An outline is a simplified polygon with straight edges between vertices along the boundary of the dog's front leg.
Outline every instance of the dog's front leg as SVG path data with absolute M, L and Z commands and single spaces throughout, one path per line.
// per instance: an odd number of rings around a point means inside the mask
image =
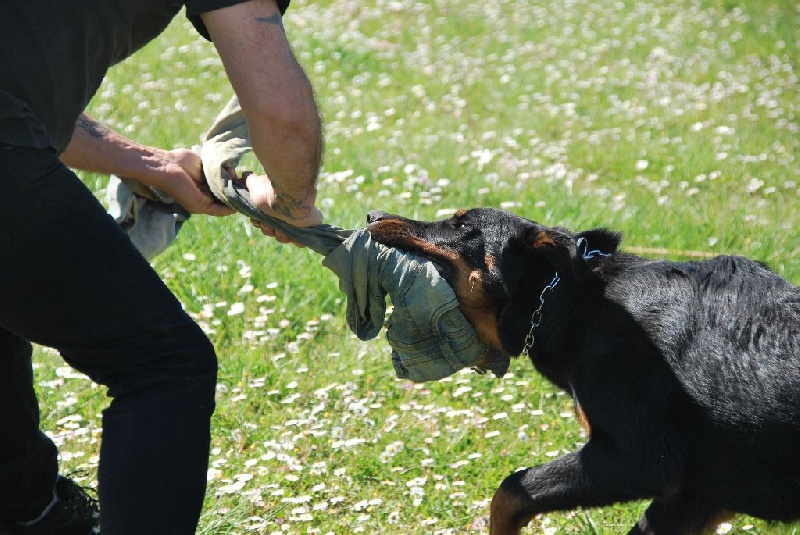
M 517 472 L 504 480 L 492 499 L 490 514 L 490 535 L 516 535 L 539 513 L 557 510 L 570 510 L 580 506 L 593 507 L 654 496 L 664 472 L 636 459 L 628 458 L 612 447 L 603 445 L 593 439 L 579 451 L 570 453 L 549 463 Z

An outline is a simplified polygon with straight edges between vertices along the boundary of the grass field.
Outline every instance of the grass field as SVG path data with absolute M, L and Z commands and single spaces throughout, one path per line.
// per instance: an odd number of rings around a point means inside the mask
M 362 226 L 367 210 L 377 208 L 425 219 L 474 205 L 499 206 L 544 223 L 578 229 L 604 225 L 625 232 L 627 249 L 680 260 L 691 252 L 743 254 L 765 262 L 794 283 L 800 284 L 800 239 L 797 232 L 800 193 L 800 9 L 794 0 L 567 1 L 505 0 L 470 2 L 463 0 L 294 0 L 284 23 L 299 59 L 314 83 L 325 120 L 327 149 L 319 191 L 327 222 L 346 227 Z M 584 441 L 569 398 L 549 385 L 521 358 L 502 380 L 465 371 L 441 382 L 418 385 L 395 379 L 385 339 L 360 342 L 345 328 L 343 296 L 315 253 L 278 244 L 257 234 L 243 216 L 220 219 L 194 217 L 154 266 L 214 342 L 221 360 L 208 491 L 200 533 L 332 534 L 488 533 L 488 503 L 497 484 L 515 469 L 544 462 Z M 157 41 L 110 73 L 89 111 L 136 140 L 163 147 L 194 145 L 232 93 L 212 47 L 181 18 Z M 60 446 L 63 471 L 80 471 L 93 481 L 106 393 L 42 348 L 35 363 L 44 426 Z M 527 533 L 625 533 L 642 512 L 644 502 L 536 518 Z M 800 534 L 800 526 L 775 526 L 740 516 L 721 531 Z M 107 178 L 85 174 L 85 182 L 101 196 Z

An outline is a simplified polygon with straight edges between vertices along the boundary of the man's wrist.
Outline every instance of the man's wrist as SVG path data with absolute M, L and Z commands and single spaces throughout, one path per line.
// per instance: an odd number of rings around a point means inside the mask
M 276 213 L 289 221 L 298 221 L 306 219 L 314 212 L 316 196 L 316 188 L 313 187 L 299 192 L 288 192 L 279 188 L 275 188 L 275 203 L 273 208 Z

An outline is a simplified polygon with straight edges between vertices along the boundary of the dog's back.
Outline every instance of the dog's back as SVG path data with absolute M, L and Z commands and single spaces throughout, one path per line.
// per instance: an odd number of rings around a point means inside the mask
M 684 263 L 644 260 L 621 256 L 618 265 L 610 264 L 605 296 L 628 311 L 656 345 L 686 397 L 682 402 L 690 410 L 682 411 L 674 425 L 686 454 L 686 469 L 696 486 L 715 496 L 725 508 L 776 520 L 796 518 L 800 509 L 800 325 L 800 290 L 762 265 L 746 258 L 721 256 L 708 261 Z

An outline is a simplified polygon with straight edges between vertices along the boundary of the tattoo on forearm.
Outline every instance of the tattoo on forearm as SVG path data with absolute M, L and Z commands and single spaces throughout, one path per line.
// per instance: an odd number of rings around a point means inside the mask
M 92 137 L 98 139 L 106 137 L 110 130 L 102 124 L 85 115 L 81 115 L 76 122 L 76 126 L 82 129 Z
M 256 22 L 263 24 L 270 24 L 277 25 L 283 28 L 282 19 L 281 14 L 277 13 L 270 16 L 265 16 L 267 17 L 261 16 L 255 18 Z
M 276 191 L 276 196 L 278 203 L 276 210 L 281 215 L 290 220 L 299 220 L 309 215 L 313 206 L 311 206 L 304 204 L 303 199 L 298 199 L 284 192 Z

